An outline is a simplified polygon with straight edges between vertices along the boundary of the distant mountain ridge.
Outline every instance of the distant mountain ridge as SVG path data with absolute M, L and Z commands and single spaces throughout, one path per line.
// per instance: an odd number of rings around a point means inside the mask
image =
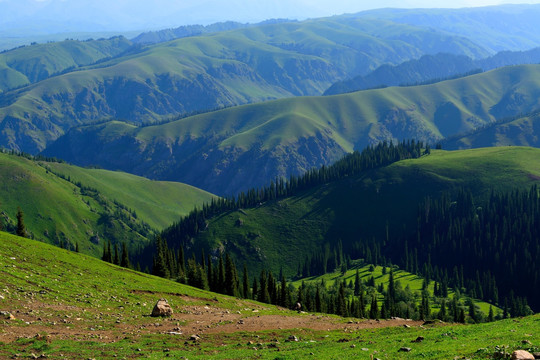
M 333 84 L 330 88 L 325 91 L 324 95 L 331 95 L 387 86 L 404 86 L 444 80 L 451 77 L 460 77 L 473 72 L 486 71 L 501 67 L 510 65 L 533 64 L 540 63 L 540 47 L 525 51 L 503 51 L 487 58 L 475 60 L 465 56 L 443 53 L 432 55 L 425 55 L 418 59 L 410 60 L 398 65 L 383 65 L 365 76 L 359 76 Z
M 233 194 L 243 189 L 265 185 L 270 179 L 302 173 L 312 168 L 331 163 L 346 153 L 385 140 L 417 139 L 434 143 L 454 134 L 463 133 L 503 118 L 540 109 L 540 65 L 522 65 L 507 67 L 467 77 L 424 86 L 408 87 L 395 87 L 324 97 L 305 97 L 280 100 L 232 108 L 182 119 L 162 125 L 139 128 L 124 123 L 114 122 L 74 128 L 45 150 L 44 154 L 60 157 L 79 165 L 98 165 L 110 169 L 119 169 L 152 178 L 181 181 L 220 195 Z

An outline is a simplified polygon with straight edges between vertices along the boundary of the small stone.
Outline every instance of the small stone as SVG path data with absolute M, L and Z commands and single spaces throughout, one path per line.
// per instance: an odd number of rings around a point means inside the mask
M 522 340 L 521 343 L 525 345 L 530 345 L 532 344 L 530 340 Z
M 422 342 L 424 339 L 424 337 L 422 336 L 418 336 L 416 339 L 411 341 L 411 342 L 418 343 Z
M 360 350 L 365 351 L 369 351 L 369 349 L 367 348 L 363 348 Z
M 533 355 L 535 358 L 536 359 L 540 359 L 540 352 L 534 352 Z
M 189 340 L 194 341 L 199 341 L 200 339 L 201 338 L 197 335 L 191 335 L 189 339 Z
M 288 337 L 288 341 L 292 341 L 297 342 L 299 341 L 297 337 L 293 335 L 291 335 Z
M 355 348 L 356 346 L 357 345 L 354 344 L 350 345 L 350 348 Z
M 412 349 L 408 347 L 402 347 L 397 351 L 402 352 L 410 352 Z
M 513 352 L 511 358 L 513 360 L 534 360 L 535 358 L 532 354 L 527 351 L 523 350 L 517 350 Z

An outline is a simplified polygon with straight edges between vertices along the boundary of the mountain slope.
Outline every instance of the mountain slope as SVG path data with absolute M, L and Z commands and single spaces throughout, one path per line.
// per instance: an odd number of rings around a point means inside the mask
M 528 189 L 532 184 L 537 184 L 540 177 L 540 149 L 516 147 L 501 147 L 448 152 L 444 151 L 432 151 L 431 155 L 412 160 L 404 160 L 383 168 L 368 172 L 360 176 L 326 184 L 292 197 L 263 204 L 259 207 L 227 212 L 215 217 L 209 221 L 208 228 L 196 238 L 197 248 L 204 248 L 207 253 L 219 248 L 223 248 L 235 255 L 238 260 L 245 261 L 252 272 L 265 266 L 278 272 L 281 266 L 286 274 L 295 274 L 307 255 L 325 248 L 325 244 L 336 246 L 338 240 L 343 241 L 343 248 L 350 252 L 352 243 L 387 236 L 394 237 L 415 229 L 418 206 L 425 197 L 437 198 L 444 191 L 469 188 L 478 198 L 489 195 L 491 190 Z
M 255 27 L 185 38 L 144 48 L 130 54 L 42 81 L 38 83 L 0 95 L 0 145 L 33 153 L 43 150 L 48 144 L 73 126 L 109 118 L 126 119 L 138 124 L 164 120 L 182 114 L 299 95 L 318 95 L 337 80 L 366 72 L 384 63 L 397 63 L 429 53 L 436 53 L 443 50 L 473 57 L 486 56 L 487 52 L 469 40 L 412 26 L 383 21 L 336 17 L 298 22 L 266 24 Z
M 540 131 L 540 114 L 536 113 L 530 115 L 504 120 L 491 124 L 469 133 L 457 135 L 444 140 L 441 145 L 448 150 L 498 146 L 512 146 L 510 145 L 540 147 L 540 142 L 538 138 Z
M 46 242 L 72 248 L 78 243 L 82 252 L 94 255 L 101 255 L 103 243 L 109 240 L 116 244 L 125 241 L 133 248 L 146 243 L 146 237 L 153 233 L 154 229 L 162 228 L 190 210 L 195 206 L 211 200 L 212 195 L 182 184 L 157 182 L 127 174 L 93 169 L 83 169 L 64 164 L 32 161 L 23 157 L 0 153 L 0 177 L 2 185 L 0 189 L 0 210 L 2 214 L 1 220 L 4 226 L 13 227 L 16 223 L 15 215 L 19 206 L 23 211 L 28 232 L 36 239 Z
M 528 65 L 504 68 L 468 77 L 425 86 L 387 88 L 326 97 L 308 97 L 282 100 L 233 108 L 186 118 L 162 125 L 139 128 L 116 122 L 74 128 L 46 150 L 45 154 L 62 158 L 79 165 L 98 165 L 110 169 L 118 169 L 153 178 L 180 181 L 223 195 L 267 184 L 270 179 L 302 173 L 309 169 L 333 162 L 346 153 L 380 141 L 416 138 L 433 143 L 445 137 L 470 130 L 502 118 L 532 111 L 540 107 L 540 65 Z
M 432 83 L 451 78 L 462 77 L 473 72 L 487 71 L 500 67 L 512 65 L 533 64 L 540 63 L 540 48 L 536 48 L 526 51 L 503 51 L 487 58 L 474 60 L 468 57 L 444 53 L 433 55 L 426 55 L 418 59 L 410 60 L 398 65 L 383 65 L 365 76 L 359 76 L 333 84 L 330 88 L 325 91 L 324 95 L 333 95 L 372 88 L 390 86 L 399 86 Z
M 73 70 L 81 66 L 89 65 L 101 60 L 119 55 L 127 50 L 132 45 L 130 41 L 121 36 L 104 40 L 75 41 L 71 40 L 42 44 L 35 44 L 0 53 L 0 93 L 10 89 L 37 82 L 66 71 Z

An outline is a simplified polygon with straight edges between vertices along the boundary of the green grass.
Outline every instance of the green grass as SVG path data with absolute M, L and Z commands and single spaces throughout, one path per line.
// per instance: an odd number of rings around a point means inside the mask
M 122 172 L 116 172 L 99 169 L 87 169 L 62 163 L 44 163 L 44 166 L 51 168 L 57 173 L 70 177 L 72 181 L 79 182 L 87 186 L 98 189 L 101 193 L 111 200 L 115 200 L 137 212 L 138 217 L 156 229 L 160 230 L 178 220 L 196 207 L 211 201 L 213 195 L 191 186 L 175 182 L 155 181 Z
M 57 245 L 64 243 L 73 248 L 78 242 L 81 252 L 100 256 L 103 248 L 103 242 L 110 240 L 114 243 L 125 241 L 131 246 L 139 246 L 147 241 L 144 235 L 133 224 L 149 223 L 155 229 L 160 229 L 173 222 L 196 206 L 211 200 L 212 195 L 184 184 L 154 181 L 128 174 L 103 170 L 78 168 L 67 164 L 38 162 L 14 155 L 0 153 L 0 209 L 3 213 L 2 220 L 5 226 L 8 219 L 14 226 L 17 207 L 21 208 L 25 216 L 25 225 L 34 238 Z M 97 189 L 100 194 L 88 194 L 75 185 L 78 181 L 85 187 Z M 121 211 L 129 220 L 119 218 L 114 214 Z M 130 209 L 129 213 L 114 203 L 114 202 Z M 89 240 L 96 235 L 100 237 L 99 242 Z M 132 210 L 137 214 L 137 218 L 133 218 Z M 62 174 L 64 179 L 55 174 Z M 68 176 L 72 182 L 67 181 Z
M 15 49 L 0 54 L 0 74 L 6 74 L 0 77 L 0 91 L 6 91 L 13 88 L 38 82 L 66 70 L 92 64 L 102 59 L 115 56 L 125 51 L 131 45 L 130 41 L 123 37 L 118 37 L 113 39 L 105 40 L 77 41 L 71 40 L 42 44 L 36 44 Z
M 20 358 L 43 354 L 50 358 L 140 358 L 161 359 L 169 355 L 173 358 L 187 357 L 191 359 L 329 359 L 360 358 L 369 359 L 371 355 L 383 359 L 451 359 L 457 356 L 472 359 L 491 359 L 497 347 L 510 351 L 517 349 L 540 351 L 540 319 L 538 315 L 520 319 L 512 319 L 481 325 L 434 325 L 371 329 L 355 329 L 353 323 L 348 330 L 312 330 L 308 328 L 281 329 L 247 332 L 242 330 L 202 335 L 197 344 L 186 339 L 192 334 L 185 333 L 179 336 L 163 334 L 161 330 L 178 326 L 183 328 L 195 322 L 188 315 L 188 309 L 210 305 L 211 310 L 237 312 L 245 319 L 267 315 L 280 315 L 309 317 L 313 315 L 285 312 L 275 307 L 206 292 L 163 279 L 121 268 L 84 255 L 71 252 L 34 241 L 0 233 L 0 266 L 2 273 L 0 280 L 0 309 L 15 314 L 16 320 L 0 319 L 0 334 L 32 332 L 30 336 L 19 336 L 12 341 L 0 342 L 0 357 L 9 358 L 17 354 Z M 174 321 L 146 317 L 158 297 L 166 297 L 178 316 Z M 289 335 L 298 336 L 299 342 L 286 342 Z M 411 353 L 397 352 L 400 347 L 411 347 Z M 421 343 L 412 343 L 419 335 L 425 337 Z M 66 338 L 58 335 L 66 332 L 72 334 Z M 252 308 L 257 308 L 261 312 L 253 313 Z M 349 319 L 343 319 L 344 326 Z
M 233 253 L 238 264 L 245 262 L 256 274 L 264 267 L 278 273 L 282 265 L 286 276 L 296 274 L 299 264 L 303 264 L 306 255 L 318 251 L 326 244 L 336 244 L 340 238 L 344 245 L 373 238 L 384 238 L 387 225 L 390 237 L 414 232 L 419 202 L 428 196 L 436 198 L 443 192 L 469 187 L 479 200 L 493 190 L 526 189 L 537 183 L 540 176 L 540 150 L 526 147 L 503 147 L 456 151 L 435 151 L 418 159 L 401 161 L 386 167 L 368 172 L 362 175 L 327 184 L 289 198 L 263 204 L 258 207 L 225 213 L 210 220 L 208 229 L 200 233 L 197 240 L 208 251 L 225 247 Z

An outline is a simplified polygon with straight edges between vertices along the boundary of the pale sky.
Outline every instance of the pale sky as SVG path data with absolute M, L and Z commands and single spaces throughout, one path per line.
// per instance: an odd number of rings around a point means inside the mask
M 504 4 L 531 3 L 540 3 L 540 1 L 514 0 L 446 0 L 442 1 L 424 0 L 380 0 L 376 1 L 356 0 L 0 0 L 0 31 L 23 26 L 45 27 L 50 32 L 117 30 L 135 30 L 158 29 L 190 24 L 206 24 L 222 21 L 256 22 L 272 18 L 302 19 L 335 15 L 346 13 L 353 13 L 376 8 L 390 7 L 411 8 L 444 8 L 473 7 Z

